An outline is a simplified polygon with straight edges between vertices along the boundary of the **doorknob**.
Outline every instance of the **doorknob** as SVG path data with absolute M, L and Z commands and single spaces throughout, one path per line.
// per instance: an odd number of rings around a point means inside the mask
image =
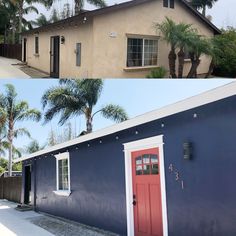
M 134 201 L 132 203 L 134 207 L 136 204 L 136 200 L 132 200 Z

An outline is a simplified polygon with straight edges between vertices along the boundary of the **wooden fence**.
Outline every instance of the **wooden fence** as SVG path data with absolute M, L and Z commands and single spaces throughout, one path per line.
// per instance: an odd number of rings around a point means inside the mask
M 22 59 L 22 48 L 21 44 L 0 44 L 0 56 L 14 59 L 17 59 L 21 61 Z
M 21 202 L 21 193 L 22 181 L 22 177 L 7 177 L 3 178 L 0 178 L 0 199 L 7 199 L 7 200 L 19 203 Z

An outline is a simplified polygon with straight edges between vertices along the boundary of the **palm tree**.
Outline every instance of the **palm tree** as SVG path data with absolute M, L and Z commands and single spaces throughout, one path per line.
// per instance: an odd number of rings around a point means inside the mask
M 16 138 L 23 135 L 28 135 L 26 136 L 30 137 L 30 133 L 24 128 L 16 128 L 16 124 L 22 121 L 28 120 L 39 121 L 41 117 L 41 112 L 35 109 L 30 109 L 28 103 L 25 101 L 17 101 L 17 94 L 13 85 L 9 84 L 8 84 L 4 86 L 6 87 L 6 89 L 5 94 L 0 95 L 2 96 L 0 107 L 5 111 L 6 117 L 7 136 L 7 140 L 9 144 L 9 167 L 8 169 L 10 177 L 12 174 L 12 165 L 13 153 L 14 149 L 13 142 L 14 138 Z
M 37 27 L 40 27 L 46 25 L 50 23 L 50 19 L 49 21 L 45 15 L 41 13 L 39 17 L 34 21 L 31 21 L 31 24 Z
M 175 27 L 177 28 L 176 32 L 177 44 L 178 49 L 179 47 L 178 58 L 178 78 L 183 78 L 184 61 L 185 55 L 185 50 L 192 39 L 197 33 L 196 30 L 193 29 L 191 24 L 180 23 Z
M 97 111 L 93 113 L 93 107 L 97 104 L 98 100 L 101 95 L 103 87 L 103 81 L 100 79 L 92 79 L 72 80 L 67 79 L 67 80 L 59 80 L 59 86 L 48 89 L 43 95 L 42 100 L 43 108 L 49 107 L 48 108 L 45 114 L 45 122 L 52 120 L 56 115 L 60 114 L 59 124 L 64 124 L 70 117 L 79 115 L 83 114 L 85 116 L 86 120 L 87 133 L 92 132 L 92 123 L 94 118 L 98 113 L 102 114 L 105 118 L 111 119 L 117 122 L 121 122 L 128 119 L 127 115 L 123 108 L 118 105 L 109 104 L 103 107 Z
M 156 28 L 160 31 L 163 37 L 163 41 L 164 40 L 170 45 L 171 49 L 168 56 L 169 62 L 170 75 L 172 78 L 176 78 L 176 58 L 177 60 L 176 50 L 178 41 L 177 40 L 177 32 L 176 34 L 177 29 L 177 25 L 174 21 L 167 17 L 166 17 L 165 21 L 164 21 L 160 24 L 156 24 Z
M 195 35 L 189 43 L 188 46 L 188 50 L 190 55 L 191 63 L 192 64 L 189 72 L 187 77 L 190 78 L 198 77 L 197 76 L 197 69 L 201 61 L 200 58 L 203 54 L 208 55 L 212 54 L 211 53 L 211 48 L 209 40 L 199 35 Z
M 16 8 L 16 15 L 18 15 L 19 24 L 18 28 L 19 38 L 19 42 L 21 41 L 21 37 L 23 21 L 24 21 L 23 16 L 25 14 L 27 14 L 31 12 L 34 12 L 38 14 L 38 12 L 37 8 L 32 5 L 34 3 L 40 3 L 47 7 L 49 7 L 48 2 L 47 0 L 9 0 L 12 5 Z
M 205 17 L 206 15 L 206 7 L 211 8 L 213 7 L 214 3 L 218 1 L 219 0 L 191 0 L 191 4 L 194 8 L 198 9 L 202 9 L 202 13 Z

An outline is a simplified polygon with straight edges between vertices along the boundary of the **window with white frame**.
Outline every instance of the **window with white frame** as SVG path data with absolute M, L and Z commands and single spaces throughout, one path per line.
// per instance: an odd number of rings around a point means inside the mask
M 139 38 L 128 38 L 127 49 L 127 67 L 136 67 L 151 66 L 155 66 L 157 65 L 158 51 L 158 41 L 157 39 Z
M 55 155 L 56 159 L 57 184 L 57 191 L 54 192 L 56 193 L 60 193 L 60 191 L 69 193 L 70 191 L 70 163 L 69 152 L 65 152 L 57 155 Z

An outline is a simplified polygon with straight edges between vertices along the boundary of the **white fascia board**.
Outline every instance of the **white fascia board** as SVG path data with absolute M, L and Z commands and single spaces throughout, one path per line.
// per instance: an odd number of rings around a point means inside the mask
M 29 155 L 25 157 L 17 158 L 19 159 L 14 160 L 15 163 L 29 159 L 38 156 L 42 155 L 75 145 L 101 137 L 108 135 L 130 128 L 143 124 L 166 117 L 172 115 L 195 108 L 204 105 L 226 98 L 232 96 L 236 95 L 236 82 L 231 82 L 231 83 L 224 85 L 203 93 L 194 96 L 164 107 L 144 114 L 123 122 L 94 132 L 90 134 L 84 135 L 77 138 L 48 148 L 34 153 Z

